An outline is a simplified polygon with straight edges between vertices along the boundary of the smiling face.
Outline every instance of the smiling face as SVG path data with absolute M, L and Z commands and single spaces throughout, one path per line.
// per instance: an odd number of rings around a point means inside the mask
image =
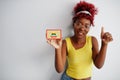
M 84 38 L 85 38 L 87 34 L 89 31 L 91 24 L 90 20 L 85 18 L 81 18 L 79 19 L 78 19 L 75 21 L 73 27 L 74 25 L 74 29 L 75 37 L 79 39 Z

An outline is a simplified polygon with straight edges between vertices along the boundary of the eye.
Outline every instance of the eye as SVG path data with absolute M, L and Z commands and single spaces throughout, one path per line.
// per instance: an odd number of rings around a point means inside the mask
M 76 23 L 77 26 L 79 26 L 79 23 Z
M 78 22 L 76 24 L 77 26 L 81 26 L 82 24 Z
M 82 23 L 79 23 L 79 26 L 82 26 Z
M 85 25 L 85 28 L 89 29 L 90 27 L 90 25 Z

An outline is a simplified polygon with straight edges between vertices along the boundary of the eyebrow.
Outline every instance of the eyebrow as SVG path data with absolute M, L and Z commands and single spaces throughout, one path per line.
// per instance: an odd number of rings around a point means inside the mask
M 83 24 L 81 21 L 76 21 L 76 23 L 80 23 Z M 90 25 L 92 24 L 86 23 L 84 24 L 86 25 Z

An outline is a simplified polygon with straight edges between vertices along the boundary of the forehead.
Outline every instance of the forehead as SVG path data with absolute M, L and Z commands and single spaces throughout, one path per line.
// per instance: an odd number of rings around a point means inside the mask
M 75 21 L 78 23 L 87 24 L 91 24 L 89 19 L 84 18 L 80 18 Z

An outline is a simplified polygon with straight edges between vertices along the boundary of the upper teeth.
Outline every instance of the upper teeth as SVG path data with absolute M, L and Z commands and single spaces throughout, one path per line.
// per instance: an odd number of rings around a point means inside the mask
M 80 32 L 79 32 L 79 34 L 84 34 Z

